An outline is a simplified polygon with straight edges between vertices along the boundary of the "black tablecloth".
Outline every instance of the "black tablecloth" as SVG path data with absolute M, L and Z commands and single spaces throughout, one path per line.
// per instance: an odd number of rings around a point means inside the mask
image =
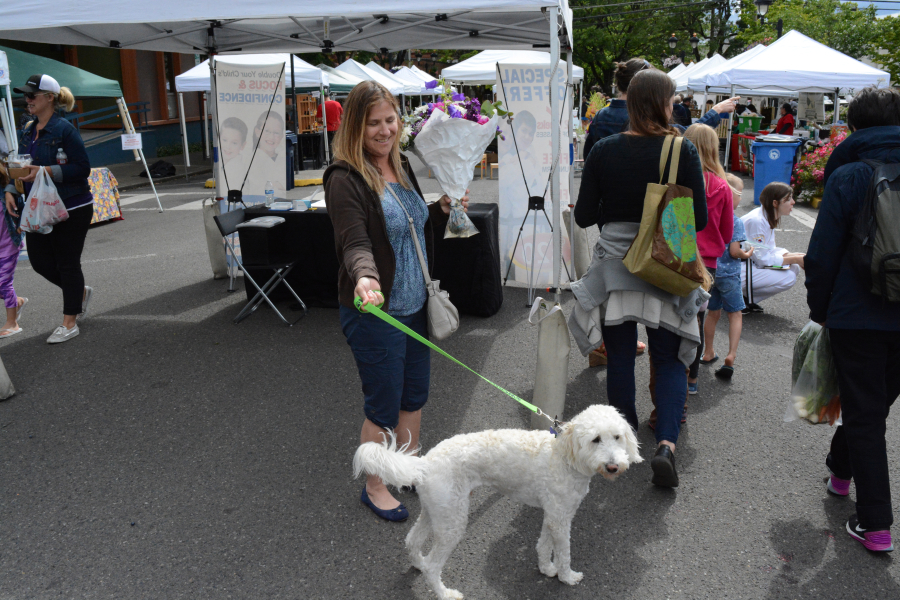
M 325 157 L 324 146 L 322 142 L 323 137 L 323 133 L 305 133 L 298 134 L 299 160 L 300 170 L 305 170 L 304 161 L 313 161 L 312 169 L 322 169 L 325 163 Z
M 434 279 L 440 280 L 442 289 L 449 292 L 451 300 L 461 313 L 485 317 L 495 314 L 502 306 L 502 291 L 499 261 L 498 218 L 499 212 L 496 204 L 470 204 L 468 215 L 481 233 L 470 238 L 442 239 L 443 232 L 436 236 L 435 263 L 432 270 Z M 287 222 L 270 229 L 270 252 L 299 257 L 299 262 L 286 279 L 307 305 L 325 307 L 338 307 L 337 275 L 339 267 L 335 250 L 333 227 L 325 209 L 310 210 L 303 212 L 284 212 L 270 211 L 263 206 L 254 206 L 246 210 L 247 219 L 270 214 L 284 217 Z M 247 269 L 260 286 L 271 276 L 271 271 Z M 270 296 L 273 300 L 290 298 L 288 292 L 281 285 Z M 249 299 L 256 292 L 248 282 L 244 282 Z M 254 248 L 242 248 L 242 252 L 254 253 Z

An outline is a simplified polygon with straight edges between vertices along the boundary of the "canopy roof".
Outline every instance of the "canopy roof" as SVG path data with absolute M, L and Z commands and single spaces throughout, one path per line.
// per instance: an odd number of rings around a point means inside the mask
M 124 97 L 120 86 L 117 81 L 104 78 L 79 68 L 51 59 L 0 46 L 0 50 L 6 53 L 8 61 L 12 87 L 23 85 L 32 74 L 47 74 L 55 78 L 61 86 L 68 87 L 77 98 L 111 97 L 115 98 Z M 20 95 L 13 93 L 14 97 Z
M 418 80 L 413 82 L 408 81 L 385 69 L 373 61 L 369 61 L 365 66 L 371 70 L 378 73 L 403 86 L 403 94 L 410 95 L 417 95 L 421 94 L 424 87 Z
M 363 80 L 347 73 L 341 72 L 330 66 L 318 63 L 317 68 L 327 73 L 329 81 L 329 88 L 331 92 L 345 94 L 350 92 L 355 86 L 363 81 Z
M 741 62 L 727 65 L 721 70 L 706 75 L 706 86 L 728 88 L 733 85 L 736 90 L 781 90 L 781 94 L 793 92 L 833 92 L 837 89 L 860 88 L 872 85 L 885 88 L 891 83 L 889 74 L 861 62 L 792 30 L 770 45 Z
M 688 84 L 689 78 L 709 72 L 726 63 L 727 59 L 717 53 L 700 63 L 695 67 L 690 69 L 686 69 L 674 77 L 676 84 L 676 92 L 682 92 L 690 88 Z M 670 77 L 673 75 L 670 73 Z
M 400 95 L 404 93 L 404 87 L 402 83 L 380 73 L 372 70 L 352 59 L 348 59 L 336 68 L 340 72 L 347 73 L 363 80 L 371 81 L 375 81 L 383 85 L 394 95 Z
M 572 13 L 566 0 L 459 0 L 454 3 L 418 10 L 406 0 L 380 0 L 370 3 L 348 0 L 315 1 L 309 0 L 256 0 L 248 2 L 157 0 L 150 5 L 144 0 L 120 0 L 113 5 L 106 0 L 82 0 L 63 4 L 46 0 L 28 0 L 23 2 L 8 1 L 0 3 L 0 38 L 63 44 L 101 46 L 187 53 L 206 52 L 215 46 L 219 52 L 320 52 L 326 39 L 332 42 L 334 50 L 399 50 L 418 47 L 439 49 L 532 48 L 536 44 L 546 46 L 549 36 L 548 7 L 559 8 L 558 27 L 565 25 L 566 36 L 571 46 Z
M 322 71 L 297 57 L 293 57 L 295 84 L 291 85 L 291 70 L 289 60 L 290 55 L 285 53 L 270 54 L 217 55 L 217 59 L 232 64 L 252 65 L 275 64 L 281 63 L 285 64 L 285 82 L 288 89 L 295 87 L 299 89 L 313 89 L 317 90 L 321 87 L 329 87 L 328 75 Z M 181 92 L 204 92 L 210 90 L 210 75 L 209 60 L 207 60 L 176 77 L 176 91 Z
M 490 85 L 496 83 L 497 76 L 496 63 L 538 65 L 551 65 L 549 52 L 514 50 L 486 50 L 457 64 L 444 68 L 441 72 L 442 77 L 448 81 L 461 82 L 473 85 Z M 573 82 L 580 82 L 584 76 L 584 69 L 573 64 Z
M 690 65 L 686 65 L 683 63 L 681 63 L 675 67 L 668 72 L 669 76 L 674 79 L 686 69 Z M 694 63 L 690 63 L 691 65 Z

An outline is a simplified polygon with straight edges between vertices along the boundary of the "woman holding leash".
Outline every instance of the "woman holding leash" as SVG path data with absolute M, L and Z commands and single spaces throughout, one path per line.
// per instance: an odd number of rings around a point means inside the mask
M 680 134 L 670 125 L 675 84 L 666 74 L 655 69 L 646 69 L 635 74 L 629 85 L 627 104 L 629 127 L 627 132 L 606 137 L 595 145 L 586 161 L 575 213 L 576 223 L 584 229 L 597 224 L 601 229 L 590 269 L 584 278 L 572 286 L 577 300 L 569 324 L 583 355 L 605 341 L 608 355 L 607 391 L 609 403 L 620 411 L 633 428 L 637 428 L 634 369 L 638 322 L 646 325 L 651 357 L 656 373 L 657 422 L 654 432 L 659 446 L 651 463 L 654 485 L 677 487 L 674 453 L 685 403 L 687 386 L 686 369 L 694 359 L 701 338 L 696 312 L 708 295 L 696 289 L 687 297 L 675 296 L 633 275 L 625 266 L 622 260 L 639 230 L 648 183 L 656 182 L 668 180 L 670 167 L 677 161 L 676 184 L 692 189 L 694 219 L 697 232 L 707 227 L 707 216 L 704 177 L 697 149 L 689 140 L 680 140 L 680 152 L 661 162 L 665 140 Z
M 334 140 L 335 162 L 324 174 L 326 207 L 335 229 L 335 242 L 339 263 L 339 293 L 341 326 L 354 355 L 360 375 L 365 400 L 361 442 L 381 442 L 388 430 L 396 430 L 399 443 L 417 449 L 422 409 L 428 398 L 430 377 L 430 349 L 371 314 L 362 313 L 353 305 L 356 297 L 362 298 L 362 305 L 383 303 L 382 309 L 422 336 L 427 337 L 425 281 L 408 224 L 407 213 L 413 220 L 416 233 L 432 264 L 435 232 L 443 231 L 450 211 L 450 199 L 446 196 L 427 206 L 412 169 L 399 150 L 400 109 L 393 95 L 382 85 L 367 80 L 353 88 L 345 103 L 343 118 Z M 391 521 L 404 521 L 409 513 L 377 476 L 368 476 L 360 501 L 381 518 Z M 465 208 L 468 204 L 468 195 L 461 200 Z
M 57 109 L 63 107 L 70 112 L 74 106 L 75 99 L 70 90 L 48 75 L 32 75 L 24 85 L 13 90 L 25 96 L 28 112 L 37 118 L 23 131 L 20 146 L 21 151 L 32 156 L 31 174 L 20 179 L 24 184 L 26 198 L 40 170 L 44 169 L 51 177 L 68 212 L 68 217 L 65 221 L 55 224 L 51 232 L 46 234 L 28 232 L 25 237 L 28 253 L 33 269 L 51 283 L 61 288 L 63 293 L 63 324 L 57 327 L 46 341 L 51 344 L 65 342 L 80 334 L 78 323 L 85 316 L 92 294 L 92 288 L 85 285 L 81 264 L 81 257 L 88 228 L 93 217 L 93 198 L 88 182 L 90 165 L 83 141 L 73 125 L 58 116 Z M 7 195 L 6 201 L 8 213 L 18 216 L 17 208 Z

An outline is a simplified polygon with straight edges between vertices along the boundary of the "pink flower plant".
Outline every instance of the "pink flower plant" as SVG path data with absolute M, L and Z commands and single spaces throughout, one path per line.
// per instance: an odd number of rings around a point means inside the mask
M 795 166 L 791 179 L 791 184 L 797 197 L 807 199 L 822 195 L 824 191 L 824 169 L 835 147 L 846 138 L 846 133 L 841 133 L 833 139 L 827 142 L 822 146 L 804 155 Z

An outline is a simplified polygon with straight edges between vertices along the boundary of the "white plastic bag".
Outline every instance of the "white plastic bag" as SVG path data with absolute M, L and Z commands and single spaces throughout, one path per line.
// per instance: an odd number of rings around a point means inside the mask
M 834 424 L 840 417 L 840 403 L 839 388 L 827 329 L 811 321 L 802 330 L 795 343 L 792 364 L 792 387 L 791 396 L 785 416 L 785 421 L 791 421 L 801 418 L 815 424 L 820 423 Z
M 465 194 L 472 177 L 475 167 L 480 162 L 486 148 L 496 135 L 498 118 L 496 114 L 486 123 L 480 124 L 462 118 L 452 118 L 439 109 L 435 109 L 420 133 L 416 136 L 412 151 L 431 169 L 444 192 L 451 198 L 451 210 L 444 238 L 471 237 L 479 232 L 465 212 L 459 201 Z
M 50 176 L 45 169 L 41 167 L 22 211 L 20 227 L 23 232 L 46 234 L 52 231 L 53 225 L 68 219 L 68 213 Z

